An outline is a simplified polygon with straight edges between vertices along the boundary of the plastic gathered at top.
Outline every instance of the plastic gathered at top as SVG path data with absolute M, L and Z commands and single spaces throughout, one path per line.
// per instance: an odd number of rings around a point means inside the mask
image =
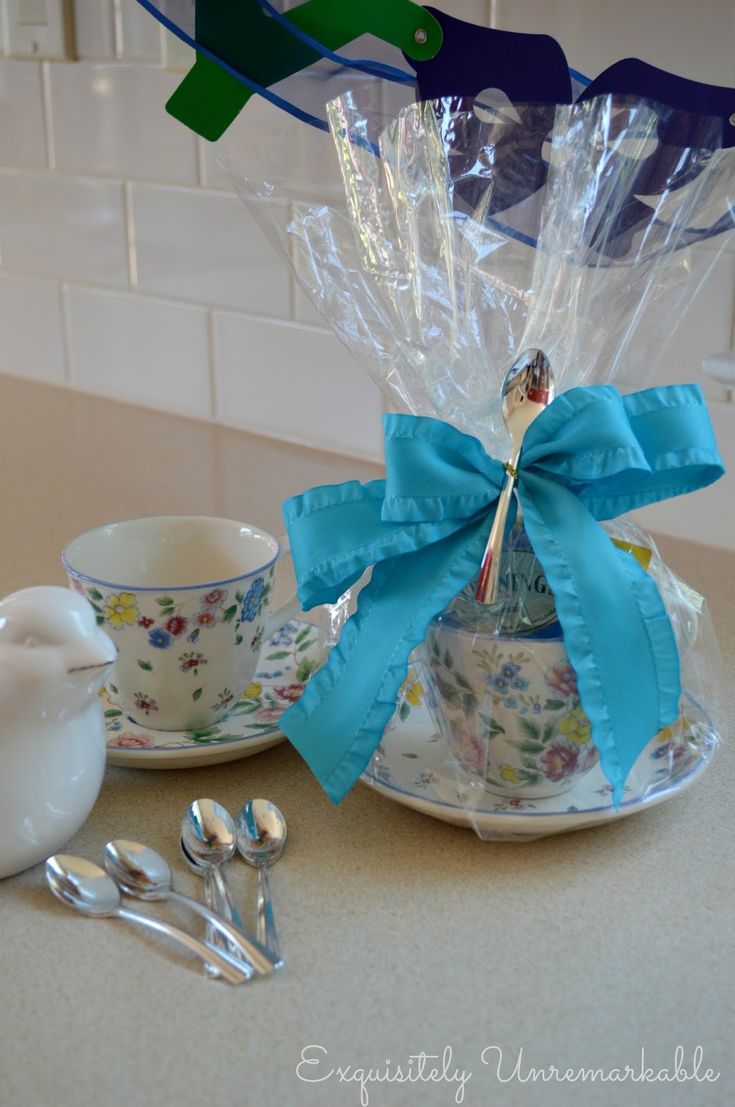
M 496 456 L 506 456 L 508 444 L 500 409 L 500 383 L 516 352 L 534 345 L 550 356 L 559 392 L 578 384 L 615 383 L 625 390 L 642 385 L 656 370 L 665 344 L 723 250 L 732 248 L 735 219 L 735 151 L 716 148 L 719 122 L 646 102 L 611 96 L 566 106 L 512 104 L 500 97 L 478 109 L 465 101 L 420 102 L 403 109 L 383 131 L 378 153 L 367 138 L 369 113 L 362 109 L 369 89 L 329 103 L 336 167 L 331 191 L 299 187 L 300 157 L 284 122 L 267 150 L 233 150 L 225 161 L 234 185 L 285 259 L 314 304 L 392 403 L 409 412 L 441 418 L 476 436 Z M 291 218 L 285 227 L 271 201 L 278 196 L 291 202 Z

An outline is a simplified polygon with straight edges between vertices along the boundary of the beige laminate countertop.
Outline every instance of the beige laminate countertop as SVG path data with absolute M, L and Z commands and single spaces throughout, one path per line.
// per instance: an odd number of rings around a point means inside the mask
M 179 820 L 190 800 L 207 794 L 235 811 L 248 796 L 265 795 L 279 804 L 289 820 L 289 847 L 271 876 L 287 966 L 281 977 L 237 989 L 206 981 L 196 965 L 121 922 L 84 920 L 50 897 L 40 867 L 0 883 L 0 1104 L 4 1107 L 100 1107 L 360 1105 L 360 1086 L 330 1077 L 317 1084 L 298 1080 L 297 1069 L 304 1047 L 321 1046 L 322 1064 L 307 1071 L 313 1079 L 341 1067 L 406 1066 L 411 1055 L 453 1049 L 453 1066 L 472 1073 L 463 1096 L 467 1105 L 721 1105 L 735 1103 L 733 1035 L 733 752 L 727 745 L 699 785 L 675 801 L 605 827 L 524 844 L 481 842 L 473 834 L 413 813 L 358 785 L 338 809 L 326 799 L 295 752 L 286 743 L 254 757 L 210 768 L 157 772 L 109 768 L 96 808 L 68 850 L 99 860 L 105 840 L 118 836 L 143 840 L 170 859 L 179 887 L 196 891 L 196 880 L 178 861 Z M 103 521 L 155 513 L 206 513 L 242 518 L 279 532 L 281 500 L 311 484 L 376 476 L 376 467 L 204 424 L 50 388 L 0 378 L 0 444 L 2 519 L 0 594 L 35 583 L 63 583 L 58 554 L 69 537 Z M 732 554 L 674 540 L 661 542 L 672 568 L 709 597 L 726 660 L 730 708 L 735 657 L 735 592 Z M 546 1083 L 528 1078 L 529 1068 L 604 1068 L 645 1065 L 672 1070 L 676 1046 L 683 1046 L 686 1066 L 701 1045 L 704 1065 L 722 1073 L 715 1083 Z M 370 1084 L 368 1101 L 378 1107 L 435 1107 L 455 1103 L 457 1083 Z M 238 864 L 231 874 L 241 907 L 254 896 L 254 874 Z M 525 1083 L 509 1077 L 522 1047 Z M 504 1050 L 499 1074 L 496 1049 L 485 1066 L 480 1056 L 487 1045 Z

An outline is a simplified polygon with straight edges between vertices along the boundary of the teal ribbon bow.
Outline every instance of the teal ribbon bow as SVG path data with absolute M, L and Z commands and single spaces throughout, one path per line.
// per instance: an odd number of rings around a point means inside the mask
M 576 672 L 580 696 L 604 770 L 619 804 L 627 774 L 649 739 L 679 717 L 679 661 L 673 632 L 656 584 L 629 553 L 616 548 L 597 522 L 663 499 L 707 486 L 724 473 L 702 392 L 696 385 L 673 385 L 622 396 L 611 386 L 579 387 L 559 395 L 528 429 L 519 463 L 518 494 L 528 535 L 554 595 L 568 656 Z M 284 511 L 298 583 L 298 596 L 305 610 L 337 600 L 372 565 L 372 575 L 325 666 L 312 677 L 299 701 L 282 716 L 281 725 L 334 802 L 339 802 L 364 770 L 393 714 L 411 651 L 424 637 L 428 624 L 477 574 L 505 474 L 503 464 L 488 455 L 478 440 L 439 420 L 404 415 L 384 416 L 386 480 L 317 487 L 284 503 Z

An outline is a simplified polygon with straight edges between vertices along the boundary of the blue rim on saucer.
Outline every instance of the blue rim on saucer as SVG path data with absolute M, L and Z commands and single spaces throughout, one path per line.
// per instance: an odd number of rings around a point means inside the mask
M 360 780 L 387 798 L 445 822 L 475 829 L 481 837 L 503 840 L 527 840 L 617 820 L 666 801 L 690 787 L 708 767 L 719 740 L 703 709 L 688 696 L 687 712 L 700 724 L 696 741 L 673 743 L 658 735 L 641 754 L 631 774 L 619 810 L 613 806 L 611 788 L 598 765 L 568 791 L 555 796 L 529 800 L 503 795 L 477 787 L 477 796 L 470 801 L 469 780 L 449 765 L 444 745 L 423 703 L 412 708 L 407 718 L 397 724 L 387 734 Z

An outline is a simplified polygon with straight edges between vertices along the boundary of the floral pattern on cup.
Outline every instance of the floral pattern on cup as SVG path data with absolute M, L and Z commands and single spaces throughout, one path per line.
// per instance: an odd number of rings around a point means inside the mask
M 592 743 L 589 720 L 580 705 L 575 673 L 564 654 L 562 643 L 480 637 L 435 626 L 430 631 L 423 650 L 424 678 L 428 686 L 427 700 L 456 760 L 462 768 L 477 777 L 491 790 L 529 797 L 557 794 L 573 786 L 577 779 L 591 770 L 598 761 L 598 752 Z
M 421 705 L 424 699 L 424 687 L 413 670 L 409 670 L 408 674 L 400 688 L 397 697 L 397 704 L 396 719 L 404 723 L 409 717 L 412 711 Z
M 112 699 L 109 685 L 101 694 L 107 731 L 107 744 L 110 749 L 149 750 L 180 749 L 238 741 L 272 731 L 285 711 L 300 697 L 310 677 L 320 664 L 318 628 L 311 624 L 292 621 L 280 628 L 270 639 L 259 661 L 264 667 L 246 687 L 237 702 L 230 688 L 221 689 L 212 708 L 228 713 L 216 724 L 178 733 L 153 730 L 155 716 L 150 714 L 149 731 L 145 724 L 132 727 L 122 711 Z M 153 700 L 147 702 L 149 714 L 157 708 Z
M 97 623 L 112 633 L 113 642 L 117 634 L 136 635 L 136 655 L 140 678 L 129 706 L 131 716 L 155 726 L 156 716 L 161 707 L 155 695 L 146 687 L 145 674 L 157 675 L 163 668 L 172 675 L 177 672 L 184 681 L 178 693 L 198 704 L 201 699 L 219 719 L 230 709 L 235 695 L 227 688 L 211 687 L 207 677 L 210 657 L 222 646 L 222 630 L 230 627 L 235 647 L 242 647 L 243 658 L 252 656 L 254 663 L 263 640 L 266 611 L 270 605 L 275 570 L 274 565 L 261 575 L 244 582 L 241 588 L 215 587 L 202 595 L 191 589 L 170 593 L 119 591 L 102 592 L 101 586 L 85 585 L 74 579 L 74 588 L 86 597 L 94 609 Z M 119 694 L 114 679 L 107 683 L 108 694 L 117 703 Z

